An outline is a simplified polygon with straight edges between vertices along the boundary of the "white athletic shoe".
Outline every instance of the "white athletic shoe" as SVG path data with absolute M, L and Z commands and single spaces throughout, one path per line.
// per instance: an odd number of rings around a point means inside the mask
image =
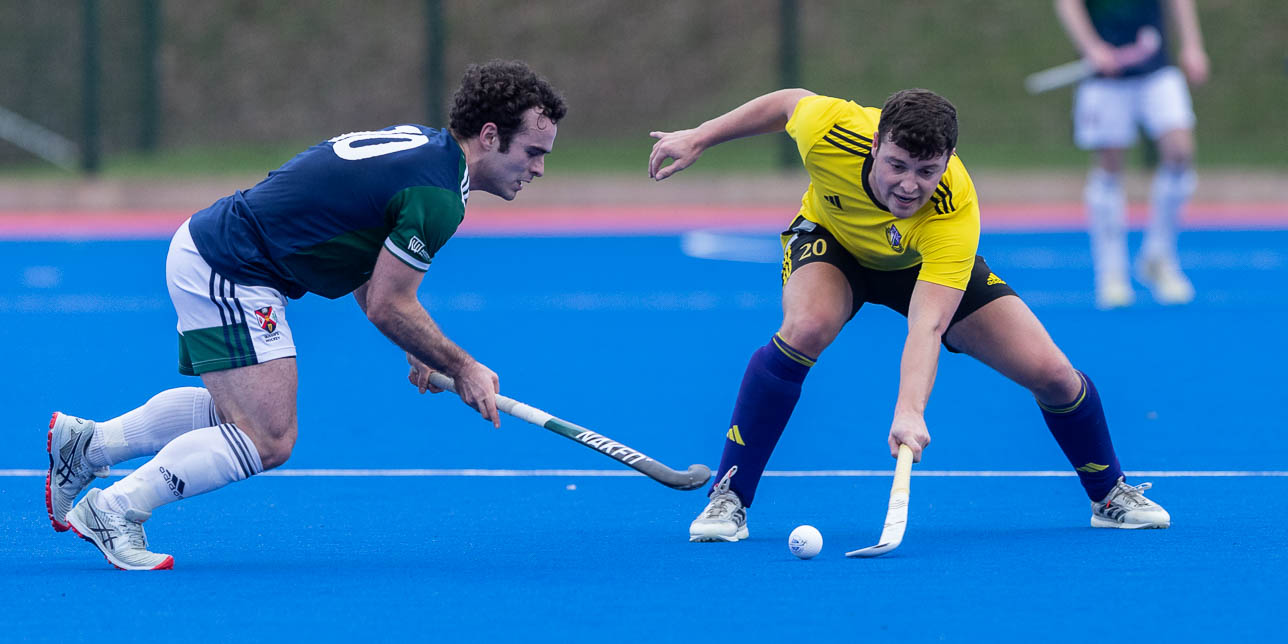
M 1146 482 L 1136 486 L 1127 485 L 1121 476 L 1115 486 L 1101 502 L 1091 502 L 1092 512 L 1090 523 L 1092 527 L 1103 528 L 1144 529 L 1161 529 L 1170 527 L 1170 515 L 1161 506 L 1145 497 L 1142 492 L 1151 488 L 1151 483 Z
M 1128 307 L 1135 303 L 1135 294 L 1128 280 L 1124 277 L 1120 279 L 1113 279 L 1097 280 L 1096 289 L 1096 307 L 1101 310 L 1108 310 Z
M 93 469 L 86 461 L 86 454 L 96 427 L 95 422 L 57 412 L 51 416 L 47 441 L 50 465 L 46 482 L 46 505 L 53 528 L 60 533 L 69 529 L 66 517 L 77 497 L 94 477 L 106 477 L 110 468 Z
M 113 566 L 123 570 L 160 570 L 173 568 L 173 558 L 169 555 L 150 552 L 142 524 L 151 514 L 128 509 L 124 515 L 97 507 L 96 503 L 101 491 L 96 488 L 89 491 L 86 495 L 67 515 L 68 522 L 75 533 L 96 546 Z
M 1158 303 L 1166 305 L 1177 305 L 1190 303 L 1194 298 L 1195 292 L 1192 284 L 1174 260 L 1142 257 L 1136 264 L 1136 278 L 1149 288 L 1154 298 Z
M 733 542 L 748 538 L 749 532 L 746 523 L 746 511 L 737 495 L 730 490 L 730 480 L 737 470 L 737 466 L 732 466 L 711 493 L 709 503 L 700 515 L 691 523 L 689 541 L 694 542 Z

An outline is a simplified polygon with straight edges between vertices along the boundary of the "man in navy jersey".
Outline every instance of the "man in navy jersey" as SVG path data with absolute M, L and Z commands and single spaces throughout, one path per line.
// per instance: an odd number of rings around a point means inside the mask
M 1125 151 L 1136 142 L 1138 125 L 1156 143 L 1160 161 L 1151 184 L 1150 219 L 1135 267 L 1136 277 L 1149 288 L 1156 301 L 1163 304 L 1186 304 L 1194 298 L 1194 288 L 1180 268 L 1177 250 L 1177 232 L 1181 211 L 1194 192 L 1196 181 L 1193 169 L 1195 118 L 1186 81 L 1197 86 L 1207 80 L 1208 64 L 1193 0 L 1167 0 L 1166 7 L 1177 28 L 1179 69 L 1170 63 L 1162 0 L 1056 0 L 1057 13 L 1075 45 L 1097 71 L 1097 75 L 1081 83 L 1076 92 L 1074 110 L 1075 139 L 1078 146 L 1094 154 L 1084 193 L 1091 237 L 1097 308 L 1108 309 L 1130 306 L 1135 298 L 1128 273 L 1127 224 L 1127 200 L 1122 179 Z M 1153 56 L 1127 68 L 1118 64 L 1113 50 L 1138 40 L 1143 29 L 1160 35 L 1161 45 Z
M 412 384 L 425 392 L 432 369 L 455 378 L 460 398 L 498 428 L 498 376 L 445 336 L 417 299 L 417 289 L 434 256 L 461 224 L 471 188 L 512 200 L 525 184 L 540 176 L 567 108 L 560 94 L 520 61 L 496 61 L 468 67 L 454 98 L 447 130 L 411 124 L 341 135 L 306 149 L 249 190 L 238 192 L 193 215 L 174 235 L 167 259 L 167 285 L 178 316 L 180 372 L 201 377 L 205 386 L 164 390 L 141 407 L 112 420 L 97 423 L 55 411 L 46 443 L 51 458 L 45 499 L 54 530 L 72 530 L 98 547 L 112 564 L 123 569 L 169 569 L 174 558 L 149 551 L 142 523 L 160 505 L 220 488 L 286 462 L 297 438 L 295 349 L 285 313 L 288 300 L 311 292 L 334 299 L 351 293 L 370 321 L 407 354 Z M 92 489 L 78 504 L 73 502 L 95 475 L 103 476 L 112 464 L 144 455 L 156 455 L 128 476 L 105 489 Z

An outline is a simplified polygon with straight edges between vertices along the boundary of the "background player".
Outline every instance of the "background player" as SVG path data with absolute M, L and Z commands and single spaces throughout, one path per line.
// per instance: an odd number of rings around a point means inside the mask
M 172 557 L 148 551 L 142 523 L 160 505 L 214 490 L 286 462 L 296 441 L 296 353 L 285 315 L 287 300 L 312 292 L 334 299 L 351 293 L 374 325 L 408 353 L 411 380 L 424 392 L 431 367 L 455 378 L 460 398 L 499 428 L 495 397 L 500 388 L 497 375 L 447 338 L 418 301 L 417 290 L 434 254 L 458 229 L 472 188 L 512 200 L 523 184 L 541 176 L 566 107 L 561 96 L 520 61 L 497 61 L 468 68 L 454 97 L 448 130 L 411 125 L 341 135 L 307 149 L 250 189 L 219 200 L 184 223 L 173 238 L 167 260 L 167 282 L 179 319 L 181 373 L 201 376 L 206 387 L 163 390 L 142 407 L 100 424 L 56 412 L 51 420 L 48 443 L 50 466 L 45 499 L 55 530 L 72 529 L 98 547 L 115 566 L 125 569 L 172 568 Z M 105 490 L 92 489 L 74 508 L 71 504 L 95 474 L 118 462 L 154 453 L 151 460 Z
M 979 209 L 972 181 L 955 153 L 958 127 L 955 107 L 927 90 L 905 90 L 892 95 L 880 110 L 794 88 L 763 95 L 692 130 L 650 133 L 657 139 L 649 160 L 649 175 L 660 181 L 694 163 L 705 149 L 735 138 L 785 130 L 793 137 L 811 180 L 797 217 L 783 236 L 783 322 L 778 332 L 750 360 L 737 398 L 710 502 L 690 527 L 690 541 L 735 541 L 747 537 L 746 515 L 767 462 L 799 398 L 803 381 L 818 357 L 866 301 L 885 305 L 907 316 L 908 326 L 901 361 L 899 389 L 887 442 L 892 456 L 906 443 L 918 462 L 931 439 L 923 417 L 937 368 L 940 343 L 976 358 L 1033 392 L 1049 428 L 1076 471 L 1091 502 L 1093 527 L 1164 528 L 1171 524 L 1168 513 L 1141 493 L 1150 485 L 1125 485 L 1098 394 L 1090 379 L 1072 367 L 1031 311 L 976 253 L 979 239 Z
M 1197 86 L 1207 80 L 1208 64 L 1193 0 L 1168 0 L 1168 7 L 1177 27 L 1180 41 L 1178 56 L 1183 73 L 1170 64 L 1166 37 L 1156 54 L 1140 64 L 1122 69 L 1113 56 L 1112 48 L 1133 42 L 1142 28 L 1152 28 L 1165 35 L 1162 0 L 1056 0 L 1057 14 L 1076 47 L 1099 73 L 1078 85 L 1074 108 L 1075 139 L 1078 146 L 1094 154 L 1084 193 L 1090 226 L 1097 306 L 1103 309 L 1130 306 L 1135 300 L 1128 273 L 1126 196 L 1122 180 L 1125 151 L 1135 143 L 1138 124 L 1155 141 L 1160 159 L 1151 187 L 1149 223 L 1136 265 L 1136 278 L 1149 287 L 1155 299 L 1162 304 L 1184 304 L 1194 299 L 1194 289 L 1180 268 L 1177 250 L 1177 230 L 1181 211 L 1194 192 L 1196 180 L 1192 165 L 1195 146 L 1193 134 L 1195 119 L 1185 78 Z

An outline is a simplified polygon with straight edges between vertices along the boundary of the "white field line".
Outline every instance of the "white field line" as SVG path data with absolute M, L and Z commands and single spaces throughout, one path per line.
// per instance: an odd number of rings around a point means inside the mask
M 618 477 L 643 475 L 632 470 L 538 469 L 288 469 L 267 471 L 259 476 L 300 477 Z M 1202 470 L 1143 470 L 1125 472 L 1127 476 L 1150 478 L 1215 477 L 1288 477 L 1288 471 L 1228 470 L 1224 471 Z M 987 478 L 996 477 L 1017 477 L 1032 478 L 1055 477 L 1074 477 L 1076 473 L 1068 471 L 935 470 L 913 471 L 913 476 L 938 478 L 967 477 Z M 786 471 L 768 471 L 763 474 L 770 477 L 836 477 L 840 478 L 891 477 L 894 470 L 790 470 Z M 30 477 L 47 475 L 46 469 L 0 469 L 0 477 Z M 127 476 L 134 469 L 112 469 L 111 476 Z

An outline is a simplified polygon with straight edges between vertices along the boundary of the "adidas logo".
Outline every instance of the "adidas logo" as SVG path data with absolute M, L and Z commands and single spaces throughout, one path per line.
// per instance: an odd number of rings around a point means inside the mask
M 1108 502 L 1099 510 L 1099 514 L 1114 521 L 1121 522 L 1124 515 L 1126 515 L 1129 511 L 1128 509 L 1121 506 L 1112 504 L 1112 502 Z
M 987 279 L 986 285 L 991 286 L 999 284 L 1006 284 L 1006 282 L 994 274 L 990 272 L 990 273 Z
M 727 433 L 727 439 L 741 446 L 746 446 L 741 436 L 738 425 L 733 425 Z
M 158 469 L 176 497 L 183 498 L 183 492 L 186 485 L 182 479 L 172 473 L 164 467 L 159 467 Z
M 1076 468 L 1076 471 L 1087 473 L 1097 473 L 1106 470 L 1109 466 L 1090 462 L 1080 467 Z
M 841 201 L 839 195 L 824 195 L 824 199 L 830 204 L 834 207 L 839 210 L 843 210 L 843 206 L 841 205 Z

